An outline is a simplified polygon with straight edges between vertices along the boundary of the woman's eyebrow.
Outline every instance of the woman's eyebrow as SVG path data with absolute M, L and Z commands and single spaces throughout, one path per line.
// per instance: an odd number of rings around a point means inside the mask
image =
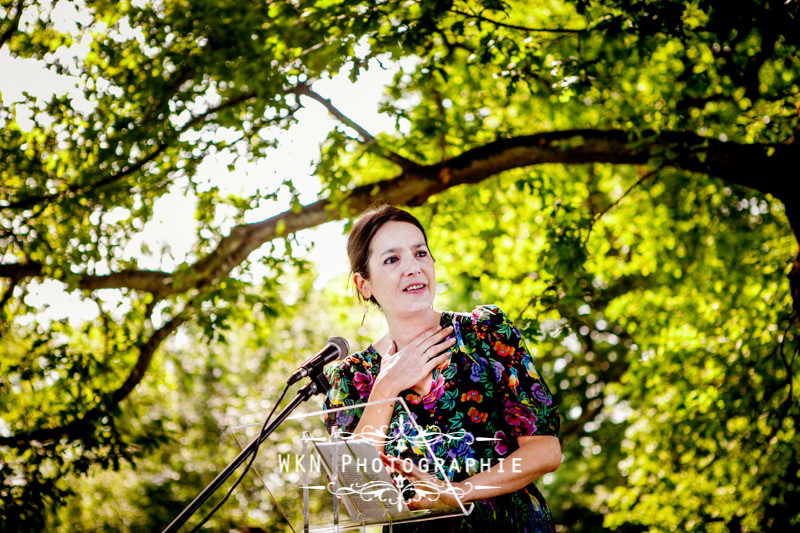
M 391 248 L 384 250 L 380 255 L 382 256 L 393 253 L 396 253 L 398 249 L 396 248 Z M 426 247 L 426 243 L 419 243 L 412 245 L 411 248 L 417 249 Z

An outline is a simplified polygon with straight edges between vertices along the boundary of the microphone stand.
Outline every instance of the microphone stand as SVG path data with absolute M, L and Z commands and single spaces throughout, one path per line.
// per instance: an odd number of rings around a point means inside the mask
M 161 533 L 168 533 L 176 532 L 199 508 L 233 473 L 247 458 L 257 450 L 259 446 L 301 403 L 307 400 L 312 396 L 319 393 L 325 394 L 332 388 L 320 368 L 310 375 L 311 381 L 298 391 L 295 397 L 259 435 L 249 443 L 235 459 L 200 493 L 184 508 Z

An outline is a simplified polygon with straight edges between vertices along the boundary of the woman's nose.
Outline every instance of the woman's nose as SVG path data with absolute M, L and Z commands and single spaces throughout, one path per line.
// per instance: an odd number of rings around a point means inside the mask
M 421 268 L 419 264 L 412 257 L 410 261 L 406 261 L 406 274 L 413 275 L 417 274 L 421 272 Z

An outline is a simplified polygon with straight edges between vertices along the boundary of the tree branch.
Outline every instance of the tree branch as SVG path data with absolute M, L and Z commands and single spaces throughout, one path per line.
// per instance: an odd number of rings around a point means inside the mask
M 800 327 L 800 248 L 799 248 L 792 265 L 789 275 L 790 291 L 792 296 L 794 316 L 795 321 Z M 797 205 L 797 201 L 790 203 L 784 201 L 785 211 L 797 241 L 800 242 L 800 205 Z
M 382 157 L 398 165 L 402 169 L 407 170 L 420 167 L 420 165 L 396 153 L 381 147 L 370 133 L 357 123 L 345 115 L 337 108 L 332 104 L 331 100 L 323 97 L 314 91 L 306 84 L 301 84 L 289 91 L 299 96 L 306 96 L 322 104 L 328 111 L 332 115 L 338 120 L 347 126 L 355 130 L 361 138 L 362 142 L 369 147 L 376 153 Z
M 105 177 L 97 181 L 85 185 L 73 184 L 58 192 L 19 200 L 0 207 L 0 209 L 22 210 L 30 208 L 43 202 L 50 202 L 65 198 L 71 198 L 83 195 L 90 191 L 110 185 L 140 170 L 147 164 L 153 161 L 169 147 L 171 142 L 192 127 L 203 122 L 211 116 L 223 110 L 240 104 L 254 97 L 255 93 L 250 92 L 242 94 L 224 102 L 194 117 L 185 124 L 176 130 L 169 136 L 169 140 L 162 141 L 147 155 L 119 172 Z
M 81 275 L 78 286 L 87 290 L 102 288 L 133 288 L 164 296 L 211 284 L 226 276 L 254 250 L 270 240 L 358 212 L 376 203 L 385 202 L 400 205 L 421 205 L 431 196 L 457 185 L 476 183 L 507 170 L 546 163 L 578 164 L 595 162 L 617 164 L 652 164 L 665 167 L 674 167 L 719 178 L 728 182 L 771 194 L 784 202 L 795 235 L 800 238 L 800 209 L 794 209 L 795 200 L 791 193 L 794 180 L 785 177 L 787 168 L 800 168 L 800 150 L 794 145 L 742 144 L 705 138 L 690 132 L 666 132 L 631 141 L 624 130 L 587 130 L 558 131 L 498 140 L 475 148 L 436 164 L 405 170 L 393 178 L 356 187 L 334 203 L 325 198 L 296 210 L 289 210 L 260 222 L 237 226 L 219 242 L 217 248 L 193 265 L 180 278 L 173 273 L 146 271 L 124 271 L 103 276 Z M 7 277 L 21 273 L 31 277 L 41 275 L 41 265 L 0 265 L 0 276 Z
M 152 293 L 158 295 L 164 293 L 171 292 L 169 288 L 175 274 L 169 272 L 145 270 L 124 270 L 106 275 L 95 275 L 89 274 L 81 275 L 78 284 L 78 288 L 89 291 L 107 288 L 127 288 Z M 15 280 L 31 277 L 42 277 L 46 275 L 43 265 L 39 263 L 9 263 L 0 265 L 0 277 Z
M 623 192 L 621 196 L 598 213 L 593 216 L 585 236 L 583 240 L 584 247 L 588 242 L 592 232 L 596 224 L 603 216 L 616 207 L 635 189 L 646 181 L 655 177 L 661 169 L 661 167 L 645 173 Z
M 501 27 L 528 32 L 553 33 L 563 33 L 574 34 L 583 33 L 587 31 L 586 29 L 550 28 L 533 28 L 520 25 L 511 24 L 500 22 L 478 14 L 465 12 L 455 9 L 450 9 L 449 12 L 469 18 L 473 18 L 482 21 L 487 22 L 496 26 Z
M 123 384 L 111 394 L 110 402 L 112 406 L 116 405 L 129 395 L 138 384 L 144 376 L 152 360 L 154 354 L 156 350 L 165 339 L 186 321 L 187 309 L 186 309 L 171 319 L 154 333 L 140 348 L 140 353 L 136 364 Z
M 41 265 L 36 263 L 11 263 L 9 264 L 0 264 L 0 277 L 14 279 L 18 280 L 29 277 L 37 277 L 41 276 L 43 270 Z
M 130 394 L 144 376 L 152 360 L 154 353 L 161 343 L 182 324 L 186 321 L 188 306 L 182 312 L 174 317 L 151 335 L 148 340 L 139 346 L 139 355 L 136 363 L 123 384 L 108 396 L 106 400 L 89 410 L 81 416 L 63 425 L 59 426 L 37 429 L 32 431 L 9 436 L 0 437 L 0 446 L 11 446 L 21 448 L 29 447 L 33 442 L 43 443 L 64 437 L 77 438 L 90 431 L 90 427 Z
M 7 41 L 13 36 L 14 32 L 18 29 L 24 7 L 25 0 L 18 0 L 15 7 L 16 12 L 13 18 L 9 21 L 9 25 L 0 36 L 0 48 L 2 48 Z
M 295 211 L 290 210 L 258 223 L 238 226 L 213 251 L 194 266 L 185 283 L 209 283 L 226 275 L 254 250 L 269 240 L 357 212 L 379 202 L 401 205 L 421 205 L 431 196 L 456 185 L 478 182 L 509 169 L 545 163 L 571 164 L 597 162 L 624 164 L 653 164 L 676 167 L 717 177 L 729 182 L 773 194 L 785 203 L 794 201 L 788 191 L 791 185 L 781 179 L 784 168 L 798 168 L 800 153 L 790 145 L 746 145 L 710 140 L 688 132 L 670 132 L 634 142 L 628 140 L 626 132 L 619 130 L 572 130 L 503 139 L 476 148 L 441 163 L 403 172 L 394 178 L 353 188 L 342 200 L 334 204 L 325 198 Z M 173 289 L 182 291 L 186 288 L 174 284 Z
M 11 277 L 8 282 L 8 285 L 4 291 L 2 296 L 0 299 L 0 318 L 4 313 L 5 307 L 12 296 L 14 291 L 20 280 L 20 278 L 16 277 Z M 2 337 L 4 332 L 6 328 L 6 325 L 3 320 L 0 320 L 0 337 Z

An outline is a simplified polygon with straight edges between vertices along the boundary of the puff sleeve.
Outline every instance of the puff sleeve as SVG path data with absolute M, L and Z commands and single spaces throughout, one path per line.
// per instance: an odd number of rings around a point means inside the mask
M 369 350 L 349 356 L 337 364 L 326 367 L 325 372 L 331 386 L 323 405 L 325 410 L 362 404 L 367 402 L 374 383 L 373 362 L 374 358 Z M 341 431 L 352 432 L 357 426 L 363 411 L 363 407 L 333 412 L 327 415 L 325 421 L 326 428 L 330 434 L 336 425 Z
M 479 306 L 473 313 L 473 319 L 485 328 L 484 349 L 489 363 L 493 368 L 504 418 L 510 432 L 509 436 L 558 435 L 560 427 L 560 420 L 557 405 L 550 390 L 539 371 L 519 332 L 505 313 L 494 305 Z

